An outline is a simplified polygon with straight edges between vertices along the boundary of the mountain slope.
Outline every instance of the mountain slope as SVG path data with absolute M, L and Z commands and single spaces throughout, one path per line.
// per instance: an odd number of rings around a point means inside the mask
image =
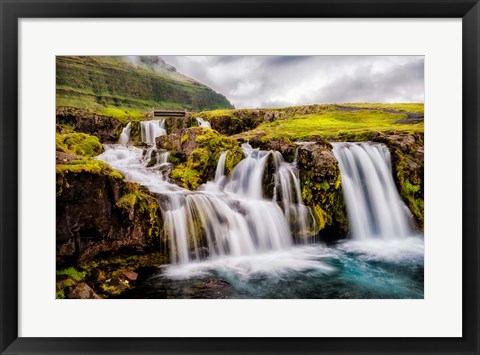
M 103 112 L 109 108 L 117 108 L 122 110 L 141 111 L 149 111 L 153 106 L 157 109 L 186 109 L 190 111 L 197 111 L 211 109 L 232 108 L 230 102 L 222 95 L 217 93 L 207 86 L 176 72 L 175 68 L 167 64 L 158 57 L 151 56 L 145 57 L 118 57 L 85 56 L 81 57 L 67 56 L 57 56 L 56 61 L 56 86 L 57 106 L 71 106 Z

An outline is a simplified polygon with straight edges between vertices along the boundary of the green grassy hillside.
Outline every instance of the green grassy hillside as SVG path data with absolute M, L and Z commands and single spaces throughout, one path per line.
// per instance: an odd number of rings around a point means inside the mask
M 423 132 L 424 128 L 423 115 L 424 105 L 420 103 L 404 104 L 389 104 L 355 103 L 353 104 L 328 104 L 269 109 L 252 110 L 247 109 L 233 110 L 217 110 L 201 112 L 195 115 L 203 118 L 212 123 L 212 127 L 219 130 L 223 127 L 223 121 L 227 122 L 229 127 L 234 126 L 237 121 L 248 122 L 249 126 L 243 127 L 233 134 L 236 138 L 250 139 L 257 137 L 269 140 L 284 137 L 294 140 L 308 139 L 314 137 L 337 140 L 367 140 L 368 135 L 373 132 L 385 133 L 400 132 L 408 133 Z
M 99 56 L 91 57 L 57 56 L 56 61 L 56 90 L 57 106 L 70 106 L 87 109 L 103 114 L 117 116 L 123 113 L 134 116 L 141 112 L 149 111 L 154 107 L 158 109 L 185 109 L 192 111 L 232 108 L 230 102 L 222 95 L 217 93 L 210 88 L 194 80 L 176 72 L 174 68 L 162 63 L 155 62 L 156 57 L 142 57 L 142 61 L 135 62 L 123 57 L 103 57 Z

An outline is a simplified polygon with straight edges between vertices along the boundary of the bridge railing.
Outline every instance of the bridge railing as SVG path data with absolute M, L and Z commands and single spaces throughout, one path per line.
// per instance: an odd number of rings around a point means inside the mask
M 186 110 L 182 111 L 164 110 L 152 110 L 150 114 L 150 117 L 175 117 L 184 118 L 187 116 L 187 112 Z

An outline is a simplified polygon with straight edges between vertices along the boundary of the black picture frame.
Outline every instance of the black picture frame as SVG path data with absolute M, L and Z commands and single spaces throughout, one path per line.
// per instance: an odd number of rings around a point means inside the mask
M 82 353 L 95 354 L 190 354 L 268 354 L 377 354 L 381 353 L 402 354 L 479 354 L 479 277 L 479 196 L 478 191 L 479 165 L 479 99 L 479 64 L 480 6 L 477 0 L 284 0 L 277 1 L 261 0 L 154 0 L 88 1 L 30 0 L 24 1 L 0 0 L 1 22 L 1 93 L 0 146 L 1 152 L 0 185 L 0 268 L 0 353 L 5 354 L 78 354 Z M 202 17 L 295 17 L 396 18 L 463 18 L 463 141 L 462 145 L 463 177 L 463 217 L 462 221 L 463 253 L 463 336 L 459 338 L 18 338 L 18 246 L 18 138 L 18 19 L 23 18 L 89 18 Z

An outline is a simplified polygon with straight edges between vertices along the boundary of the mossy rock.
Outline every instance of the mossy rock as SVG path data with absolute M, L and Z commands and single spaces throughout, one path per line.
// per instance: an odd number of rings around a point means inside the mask
M 326 142 L 313 142 L 309 144 L 300 146 L 298 150 L 298 164 L 302 190 L 302 197 L 305 204 L 311 208 L 316 223 L 316 227 L 320 232 L 327 228 L 336 231 L 336 234 L 343 235 L 348 234 L 348 224 L 343 194 L 341 188 L 341 175 L 338 163 L 333 154 L 331 145 Z
M 56 150 L 66 153 L 79 155 L 87 157 L 97 156 L 103 152 L 103 147 L 98 138 L 97 137 L 82 133 L 56 133 Z
M 128 250 L 137 253 L 160 248 L 160 237 L 162 233 L 162 220 L 157 196 L 152 194 L 145 188 L 135 183 L 125 181 L 122 174 L 114 170 L 107 164 L 93 158 L 85 158 L 56 166 L 57 182 L 57 264 L 71 263 L 92 258 L 99 254 L 122 250 Z
M 170 162 L 175 164 L 170 177 L 174 180 L 181 186 L 191 190 L 195 190 L 202 184 L 214 179 L 218 161 L 222 152 L 227 151 L 225 166 L 225 173 L 229 174 L 233 169 L 243 158 L 243 152 L 238 141 L 232 138 L 223 135 L 212 129 L 197 127 L 192 127 L 181 131 L 180 134 L 176 134 L 157 138 L 157 145 L 159 148 L 170 149 Z

